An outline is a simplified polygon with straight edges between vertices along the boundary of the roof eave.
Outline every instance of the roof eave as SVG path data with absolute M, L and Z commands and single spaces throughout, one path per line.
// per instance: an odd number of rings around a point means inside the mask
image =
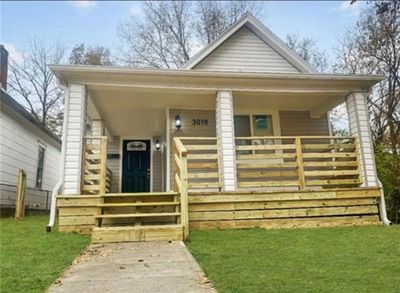
M 66 74 L 94 74 L 92 73 L 102 74 L 142 75 L 189 76 L 205 77 L 250 78 L 281 79 L 304 79 L 327 80 L 369 80 L 375 82 L 379 82 L 385 79 L 385 76 L 381 75 L 347 75 L 331 74 L 309 73 L 278 73 L 256 72 L 245 72 L 223 71 L 210 71 L 198 70 L 194 71 L 188 70 L 160 69 L 147 69 L 127 67 L 105 66 L 81 65 L 67 65 L 55 64 L 49 66 L 51 70 L 56 76 L 58 78 L 63 78 L 67 82 L 69 81 L 65 77 Z
M 61 147 L 61 139 L 49 129 L 41 124 L 37 120 L 33 115 L 29 113 L 26 109 L 5 92 L 6 91 L 1 90 L 1 102 L 5 103 L 5 104 L 19 115 L 29 122 L 42 131 L 55 142 L 58 144 L 58 147 Z

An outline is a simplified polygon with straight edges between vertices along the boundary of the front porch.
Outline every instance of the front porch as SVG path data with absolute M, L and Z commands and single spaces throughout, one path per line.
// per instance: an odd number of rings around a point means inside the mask
M 58 198 L 59 230 L 90 232 L 95 242 L 167 239 L 188 239 L 190 229 L 263 227 L 283 227 L 379 224 L 379 199 L 381 195 L 376 174 L 372 142 L 368 128 L 367 90 L 378 81 L 377 77 L 300 74 L 243 73 L 221 72 L 75 67 L 61 66 L 55 69 L 60 80 L 69 80 L 66 107 L 67 118 L 65 163 L 62 195 Z M 344 101 L 347 105 L 351 135 L 343 137 L 332 136 L 329 124 L 329 111 Z
M 218 154 L 217 138 L 197 137 L 174 138 L 173 151 L 173 191 L 145 193 L 108 193 L 107 188 L 111 187 L 107 178 L 107 169 L 105 157 L 106 149 L 106 137 L 90 137 L 85 138 L 91 144 L 86 144 L 83 171 L 82 189 L 86 194 L 78 196 L 62 196 L 58 197 L 59 221 L 59 230 L 92 233 L 93 242 L 174 240 L 187 239 L 191 230 L 217 228 L 225 229 L 258 227 L 267 228 L 322 227 L 332 226 L 375 225 L 380 223 L 378 206 L 380 194 L 380 189 L 373 187 L 361 187 L 362 177 L 360 172 L 359 147 L 356 137 L 317 136 L 289 137 L 236 137 L 236 170 L 238 178 L 238 189 L 232 192 L 222 191 L 221 166 Z

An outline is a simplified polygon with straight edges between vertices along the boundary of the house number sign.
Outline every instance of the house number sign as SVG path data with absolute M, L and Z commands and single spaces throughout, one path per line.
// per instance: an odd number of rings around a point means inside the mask
M 208 124 L 208 119 L 192 119 L 192 125 L 195 126 L 207 126 Z

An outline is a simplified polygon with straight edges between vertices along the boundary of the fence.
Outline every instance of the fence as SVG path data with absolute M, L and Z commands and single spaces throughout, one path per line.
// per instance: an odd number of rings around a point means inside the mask
M 27 186 L 26 190 L 25 201 L 25 205 L 26 209 L 33 210 L 49 211 L 51 203 L 51 191 L 47 190 L 43 190 L 34 188 L 28 188 Z M 0 208 L 15 208 L 17 187 L 16 185 L 6 184 L 0 184 Z

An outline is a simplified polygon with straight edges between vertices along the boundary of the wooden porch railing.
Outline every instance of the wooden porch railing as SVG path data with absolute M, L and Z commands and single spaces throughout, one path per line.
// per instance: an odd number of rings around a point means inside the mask
M 191 190 L 197 190 L 220 189 L 221 185 L 221 181 L 219 171 L 219 155 L 217 141 L 216 137 L 183 137 L 178 138 L 187 150 L 188 168 L 188 188 Z
M 187 155 L 187 151 L 180 139 L 176 138 L 174 140 L 174 151 L 173 149 L 174 161 L 173 167 L 174 173 L 174 190 L 180 194 L 180 209 L 181 215 L 180 219 L 183 230 L 183 234 L 185 241 L 188 237 L 189 233 L 188 202 L 188 174 Z
M 111 178 L 112 174 L 111 170 L 107 166 L 107 136 L 87 136 L 84 138 L 83 157 L 82 184 L 81 188 L 83 194 L 91 194 L 95 195 L 100 194 L 104 194 L 110 192 L 111 188 Z
M 251 189 L 268 188 L 302 190 L 313 188 L 335 188 L 359 186 L 362 182 L 359 158 L 359 146 L 357 138 L 348 136 L 344 137 L 332 136 L 276 136 L 272 137 L 236 137 L 236 161 L 238 188 Z M 216 138 L 185 137 L 174 139 L 174 178 L 176 191 L 182 187 L 184 177 L 186 190 L 195 190 L 221 189 L 218 147 Z
M 238 183 L 239 187 L 247 188 L 268 187 L 282 187 L 297 188 L 301 190 L 311 187 L 319 187 L 326 188 L 359 186 L 362 182 L 360 170 L 358 140 L 354 137 L 320 136 L 304 136 L 294 137 L 283 136 L 279 137 L 236 137 L 236 150 Z

